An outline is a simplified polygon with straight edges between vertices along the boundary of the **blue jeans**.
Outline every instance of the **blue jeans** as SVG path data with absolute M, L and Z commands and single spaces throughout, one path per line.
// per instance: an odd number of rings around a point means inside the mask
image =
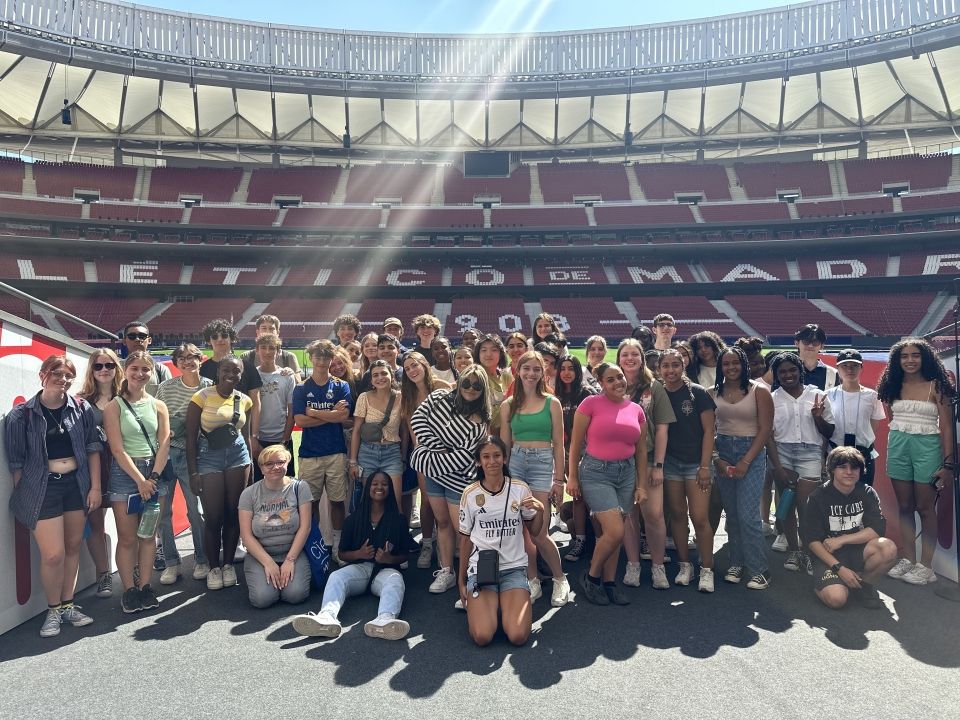
M 362 475 L 364 479 L 368 477 L 377 470 L 381 470 L 389 475 L 399 476 L 404 472 L 399 443 L 360 443 L 357 462 L 362 469 Z
M 327 612 L 336 619 L 343 604 L 347 597 L 363 594 L 369 585 L 372 593 L 380 598 L 378 614 L 388 613 L 394 616 L 399 616 L 404 596 L 405 586 L 402 574 L 397 570 L 390 568 L 381 569 L 370 584 L 370 578 L 376 566 L 372 561 L 347 565 L 333 572 L 327 579 L 322 602 L 321 612 Z
M 634 505 L 636 478 L 635 458 L 632 456 L 620 461 L 602 461 L 584 452 L 579 465 L 579 478 L 583 498 L 590 510 L 591 515 L 617 508 L 625 517 L 631 513 Z
M 193 541 L 194 557 L 197 564 L 207 562 L 204 546 L 204 534 L 203 517 L 200 511 L 198 499 L 190 489 L 185 450 L 171 446 L 169 452 L 169 461 L 184 498 Z M 181 559 L 176 545 L 172 522 L 172 501 L 174 494 L 174 488 L 171 484 L 168 495 L 171 501 L 161 506 L 160 532 L 166 566 L 179 566 Z
M 527 448 L 514 446 L 511 451 L 510 460 L 510 472 L 513 477 L 522 480 L 535 492 L 549 493 L 551 489 L 554 471 L 553 448 Z
M 749 466 L 746 476 L 740 480 L 716 473 L 715 478 L 719 488 L 726 517 L 726 530 L 728 535 L 731 566 L 744 566 L 749 575 L 767 571 L 767 566 L 760 515 L 760 501 L 766 469 L 766 452 L 764 448 Z M 752 437 L 737 437 L 718 434 L 716 440 L 716 449 L 720 458 L 734 464 L 744 456 L 754 441 Z

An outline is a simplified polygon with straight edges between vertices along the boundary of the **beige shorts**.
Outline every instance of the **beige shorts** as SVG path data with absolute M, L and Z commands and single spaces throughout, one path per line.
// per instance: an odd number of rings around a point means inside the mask
M 299 479 L 307 482 L 310 487 L 315 500 L 320 500 L 325 487 L 328 494 L 328 500 L 332 502 L 344 502 L 346 498 L 347 482 L 346 455 L 342 453 L 319 457 L 299 457 Z

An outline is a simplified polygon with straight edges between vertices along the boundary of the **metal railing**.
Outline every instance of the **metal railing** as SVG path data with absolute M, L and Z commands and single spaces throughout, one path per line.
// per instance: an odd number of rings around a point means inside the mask
M 437 35 L 361 32 L 257 23 L 162 10 L 145 6 L 99 0 L 0 0 L 0 27 L 82 47 L 172 63 L 284 74 L 339 77 L 372 76 L 384 79 L 427 78 L 442 81 L 501 78 L 513 82 L 647 71 L 655 72 L 753 62 L 852 47 L 878 40 L 904 38 L 958 21 L 959 0 L 819 0 L 760 11 L 683 22 L 607 29 L 552 33 L 484 35 Z

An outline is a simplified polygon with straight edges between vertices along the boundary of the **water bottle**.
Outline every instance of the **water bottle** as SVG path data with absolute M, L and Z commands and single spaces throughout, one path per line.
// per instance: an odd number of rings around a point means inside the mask
M 777 504 L 776 509 L 776 518 L 782 522 L 786 519 L 787 515 L 791 512 L 794 504 L 796 492 L 791 488 L 786 488 L 781 494 L 780 500 Z
M 144 539 L 155 537 L 160 514 L 160 505 L 156 495 L 149 500 L 145 502 L 138 527 L 137 536 Z

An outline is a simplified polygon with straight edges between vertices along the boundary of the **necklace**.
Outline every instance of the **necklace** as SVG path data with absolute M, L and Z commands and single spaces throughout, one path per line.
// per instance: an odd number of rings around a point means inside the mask
M 55 430 L 48 427 L 47 434 L 52 434 L 56 433 L 62 435 L 65 433 L 65 429 L 62 423 L 62 415 L 63 405 L 60 409 L 60 419 L 58 419 L 52 410 L 48 410 L 42 403 L 39 403 L 45 419 L 49 418 L 49 420 L 56 426 Z

